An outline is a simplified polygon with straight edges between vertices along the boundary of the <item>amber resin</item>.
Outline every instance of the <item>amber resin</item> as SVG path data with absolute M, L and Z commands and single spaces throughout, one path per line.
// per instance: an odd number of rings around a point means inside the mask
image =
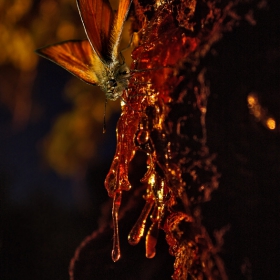
M 201 62 L 209 51 L 212 44 L 221 38 L 222 32 L 229 30 L 235 23 L 237 19 L 231 9 L 235 5 L 231 2 L 223 3 L 212 1 L 181 0 L 167 1 L 156 1 L 152 4 L 146 1 L 134 0 L 135 16 L 134 29 L 138 30 L 139 43 L 132 53 L 131 75 L 128 88 L 122 95 L 122 112 L 117 125 L 117 144 L 115 156 L 105 181 L 105 186 L 109 195 L 113 200 L 112 214 L 114 231 L 112 257 L 113 261 L 117 261 L 121 256 L 121 248 L 118 223 L 123 191 L 134 191 L 128 179 L 129 166 L 136 152 L 140 151 L 146 155 L 146 164 L 147 170 L 141 181 L 146 190 L 144 207 L 128 236 L 128 242 L 135 246 L 144 236 L 146 241 L 146 258 L 153 258 L 156 254 L 157 240 L 160 229 L 164 231 L 170 254 L 175 257 L 173 279 L 227 279 L 222 260 L 219 256 L 219 242 L 214 246 L 201 222 L 200 205 L 211 198 L 211 192 L 218 187 L 219 174 L 213 162 L 214 156 L 208 152 L 205 120 L 209 90 L 205 80 L 206 70 Z M 77 256 L 72 261 L 70 272 L 72 274 Z M 84 243 L 77 249 L 76 256 L 83 249 Z
M 212 243 L 200 221 L 199 204 L 210 199 L 210 194 L 218 185 L 218 174 L 212 162 L 213 157 L 209 153 L 206 143 L 205 117 L 209 90 L 204 81 L 205 69 L 199 69 L 200 62 L 209 50 L 211 45 L 220 38 L 221 32 L 233 25 L 235 19 L 229 18 L 226 25 L 223 24 L 230 6 L 216 7 L 213 1 L 206 2 L 186 1 L 160 1 L 153 6 L 142 5 L 135 0 L 136 17 L 142 25 L 139 34 L 139 46 L 132 53 L 133 63 L 131 67 L 131 76 L 129 88 L 123 95 L 124 102 L 122 113 L 117 126 L 117 149 L 112 165 L 105 182 L 108 193 L 113 199 L 113 221 L 114 233 L 112 257 L 115 262 L 120 256 L 120 250 L 118 224 L 118 212 L 120 207 L 122 192 L 132 189 L 128 179 L 128 165 L 138 149 L 147 154 L 147 172 L 142 180 L 146 187 L 145 205 L 139 218 L 130 232 L 128 240 L 131 245 L 136 245 L 145 234 L 146 238 L 146 258 L 155 257 L 158 231 L 164 229 L 171 254 L 175 256 L 173 279 L 227 279 L 222 264 Z M 199 22 L 194 11 L 203 8 L 205 13 Z M 150 20 L 144 15 L 149 10 L 154 12 Z M 150 214 L 151 226 L 145 230 L 146 222 Z

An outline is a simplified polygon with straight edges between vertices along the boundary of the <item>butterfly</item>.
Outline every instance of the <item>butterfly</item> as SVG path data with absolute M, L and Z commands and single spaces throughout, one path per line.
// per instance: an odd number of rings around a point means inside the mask
M 112 8 L 108 0 L 77 0 L 77 4 L 81 19 L 87 36 L 87 40 L 71 40 L 44 47 L 35 51 L 41 56 L 50 60 L 64 68 L 82 80 L 92 85 L 98 85 L 105 93 L 106 99 L 115 100 L 119 98 L 128 86 L 128 82 L 130 75 L 130 71 L 123 58 L 119 50 L 120 39 L 123 28 L 130 6 L 132 0 L 120 0 L 117 12 L 113 12 Z M 122 61 L 118 58 L 121 57 Z

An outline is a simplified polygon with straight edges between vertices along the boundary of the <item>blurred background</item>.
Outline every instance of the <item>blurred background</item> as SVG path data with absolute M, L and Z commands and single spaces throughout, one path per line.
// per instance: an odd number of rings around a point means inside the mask
M 88 86 L 58 66 L 37 56 L 33 51 L 43 46 L 70 39 L 85 39 L 75 0 L 0 0 L 0 206 L 1 224 L 0 233 L 0 279 L 68 279 L 68 266 L 76 248 L 86 235 L 97 229 L 102 210 L 101 206 L 109 200 L 103 183 L 115 151 L 115 127 L 120 111 L 119 101 L 109 102 L 106 114 L 107 132 L 102 134 L 105 95 L 96 87 Z M 279 241 L 280 227 L 279 207 L 280 157 L 280 39 L 279 1 L 261 2 L 255 10 L 254 20 L 243 21 L 231 32 L 226 34 L 214 47 L 212 52 L 204 62 L 208 71 L 211 93 L 207 115 L 208 143 L 211 151 L 217 154 L 217 165 L 221 176 L 220 187 L 213 195 L 213 199 L 203 206 L 204 222 L 210 232 L 229 224 L 231 228 L 225 239 L 225 248 L 223 255 L 230 279 L 280 279 L 279 257 L 280 247 Z M 160 278 L 141 278 L 140 274 L 123 279 L 156 279 Z M 124 41 L 130 41 L 127 26 Z M 165 277 L 170 280 L 170 272 Z

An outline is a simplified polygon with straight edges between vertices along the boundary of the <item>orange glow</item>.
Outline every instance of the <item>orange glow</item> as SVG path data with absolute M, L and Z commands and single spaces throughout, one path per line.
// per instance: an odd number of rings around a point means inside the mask
M 255 106 L 258 102 L 257 97 L 253 94 L 249 94 L 247 98 L 247 100 L 249 108 L 251 108 Z
M 267 128 L 271 130 L 277 129 L 276 128 L 276 122 L 274 118 L 270 116 L 269 115 L 267 109 L 263 107 L 259 101 L 258 95 L 255 93 L 250 93 L 247 98 L 248 106 L 249 109 L 251 114 L 255 117 L 257 121 L 259 121 Z
M 267 127 L 271 130 L 274 130 L 276 127 L 276 121 L 272 118 L 268 118 L 266 122 Z

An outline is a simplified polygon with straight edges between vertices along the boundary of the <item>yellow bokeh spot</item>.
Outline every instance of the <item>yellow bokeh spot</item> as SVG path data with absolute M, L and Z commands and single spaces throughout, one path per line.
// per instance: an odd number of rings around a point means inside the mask
M 15 68 L 17 68 L 24 71 L 28 71 L 32 70 L 36 67 L 38 58 L 34 53 L 34 51 L 35 47 L 34 42 L 30 34 L 27 29 L 21 28 L 16 31 L 15 30 L 10 38 L 10 42 L 8 52 L 10 59 L 13 63 Z
M 52 0 L 44 0 L 40 2 L 40 10 L 41 14 L 44 18 L 47 17 L 54 16 L 58 11 L 58 3 L 56 1 Z
M 16 0 L 10 2 L 8 7 L 6 7 L 6 18 L 8 18 L 10 23 L 14 23 L 19 21 L 24 15 L 26 15 L 31 7 L 32 2 L 30 1 L 32 0 Z
M 256 97 L 252 94 L 250 94 L 249 96 L 248 94 L 247 100 L 249 107 L 254 107 L 257 103 L 258 102 Z
M 73 23 L 67 21 L 63 21 L 58 27 L 57 33 L 57 37 L 58 39 L 63 41 L 68 39 L 75 38 L 77 36 L 76 31 L 76 29 Z
M 266 125 L 269 129 L 274 130 L 276 127 L 276 121 L 272 118 L 268 118 L 266 121 Z

